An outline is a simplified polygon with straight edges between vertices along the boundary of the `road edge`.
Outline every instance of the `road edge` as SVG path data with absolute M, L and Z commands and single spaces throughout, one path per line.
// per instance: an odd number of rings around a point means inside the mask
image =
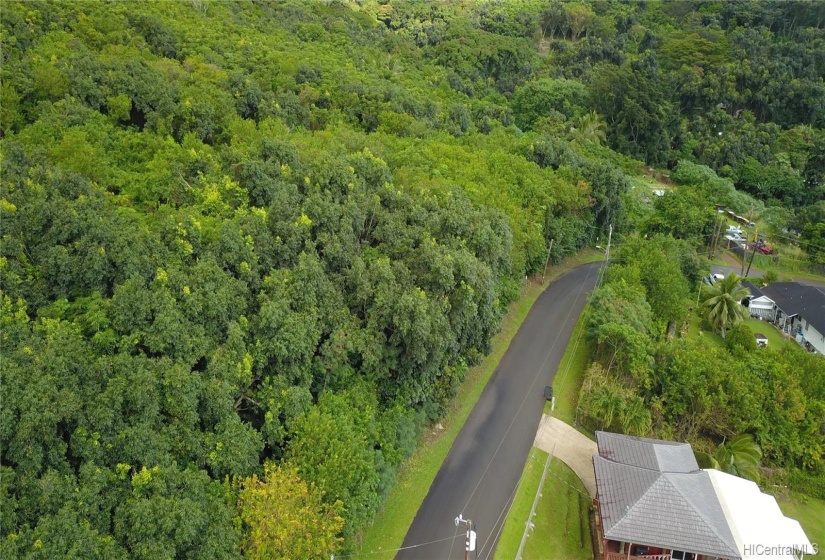
M 428 429 L 420 445 L 399 472 L 397 483 L 388 495 L 381 510 L 372 524 L 361 532 L 358 555 L 368 555 L 374 560 L 392 559 L 400 547 L 441 466 L 446 458 L 454 442 L 516 334 L 537 300 L 553 281 L 579 267 L 603 259 L 603 253 L 592 251 L 583 251 L 575 256 L 567 258 L 549 270 L 543 283 L 539 276 L 526 280 L 519 298 L 511 304 L 501 323 L 502 327 L 492 340 L 492 351 L 476 366 L 470 369 L 454 400 L 454 404 L 447 416 L 441 422 L 442 430 Z M 400 516 L 404 522 L 397 522 Z

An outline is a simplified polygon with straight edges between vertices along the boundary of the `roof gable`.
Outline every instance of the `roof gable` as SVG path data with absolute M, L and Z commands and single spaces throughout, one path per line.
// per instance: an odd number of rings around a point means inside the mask
M 748 289 L 752 297 L 756 298 L 764 296 L 764 294 L 757 286 L 752 283 L 748 281 L 741 282 L 742 287 Z
M 666 548 L 671 548 L 725 558 L 739 558 L 735 541 L 707 473 L 699 470 L 690 445 L 602 432 L 596 433 L 600 453 L 593 457 L 601 519 L 605 538 Z
M 661 474 L 642 496 L 610 530 L 605 532 L 605 537 L 631 542 L 688 551 L 715 556 L 734 558 L 739 556 L 734 539 L 730 532 L 722 511 L 715 496 L 709 479 L 705 473 L 681 474 Z

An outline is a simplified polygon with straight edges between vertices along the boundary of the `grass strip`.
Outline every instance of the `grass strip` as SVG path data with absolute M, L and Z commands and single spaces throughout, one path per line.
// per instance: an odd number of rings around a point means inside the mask
M 553 393 L 555 397 L 555 408 L 552 415 L 570 425 L 574 425 L 575 416 L 579 394 L 585 371 L 589 361 L 589 349 L 586 338 L 587 315 L 589 307 L 585 307 L 573 331 L 564 355 L 560 362 L 559 368 L 554 378 L 553 387 Z M 549 402 L 545 406 L 545 413 L 551 414 L 551 406 Z
M 401 469 L 396 486 L 391 490 L 374 522 L 362 531 L 360 553 L 369 555 L 370 560 L 394 559 L 396 550 L 401 547 L 404 538 L 439 469 L 459 432 L 532 306 L 550 282 L 562 274 L 579 265 L 604 259 L 603 253 L 590 250 L 564 260 L 558 265 L 550 268 L 543 284 L 540 278 L 526 282 L 519 299 L 513 303 L 503 319 L 500 332 L 492 339 L 492 352 L 478 365 L 471 368 L 455 399 L 455 406 L 441 422 L 443 430 L 437 431 L 430 429 L 419 447 Z
M 494 555 L 494 560 L 511 560 L 515 558 L 522 538 L 525 527 L 539 484 L 548 453 L 536 447 L 532 447 L 523 471 L 517 490 Z M 545 480 L 545 485 L 554 484 L 549 480 Z
M 593 559 L 589 520 L 589 507 L 590 499 L 583 485 L 574 472 L 557 458 L 552 458 L 548 474 L 532 522 L 534 526 L 527 539 L 522 557 L 526 559 L 538 558 L 550 560 L 588 560 Z M 523 472 L 521 482 L 494 556 L 495 560 L 511 560 L 516 556 L 531 507 L 536 494 L 547 454 L 534 447 Z
M 793 492 L 792 492 L 789 498 L 778 500 L 780 508 L 785 515 L 796 520 L 800 523 L 808 538 L 812 544 L 816 543 L 821 548 L 825 547 L 825 507 L 825 501 Z

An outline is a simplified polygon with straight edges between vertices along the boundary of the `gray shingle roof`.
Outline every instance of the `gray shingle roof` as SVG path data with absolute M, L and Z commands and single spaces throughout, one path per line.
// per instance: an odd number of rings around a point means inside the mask
M 748 281 L 742 281 L 741 283 L 742 287 L 748 289 L 752 297 L 756 298 L 761 297 L 765 295 L 757 286 L 752 283 Z
M 732 534 L 707 472 L 699 470 L 689 444 L 683 444 L 597 432 L 599 454 L 593 457 L 604 536 L 609 539 L 665 548 L 669 548 L 725 558 L 735 559 L 740 557 Z
M 821 333 L 825 333 L 825 291 L 815 287 L 803 285 L 796 282 L 778 282 L 767 285 L 761 289 L 763 293 L 776 303 L 777 307 L 789 316 L 798 315 L 805 319 Z
M 690 472 L 699 470 L 695 457 L 689 444 L 685 443 L 671 442 L 604 432 L 596 432 L 599 456 L 621 463 L 662 472 Z

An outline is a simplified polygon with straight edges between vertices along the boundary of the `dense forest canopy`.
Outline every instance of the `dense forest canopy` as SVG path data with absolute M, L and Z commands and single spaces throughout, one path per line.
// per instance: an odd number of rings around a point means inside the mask
M 811 260 L 825 262 L 825 4 L 818 2 L 564 2 L 543 0 L 463 2 L 216 2 L 193 0 L 184 3 L 6 1 L 0 11 L 0 119 L 2 254 L 2 408 L 0 412 L 0 555 L 9 558 L 258 558 L 293 551 L 312 558 L 352 549 L 426 425 L 444 414 L 467 370 L 490 350 L 490 340 L 525 275 L 542 270 L 552 239 L 554 263 L 604 236 L 611 225 L 618 239 L 635 230 L 687 239 L 665 249 L 686 251 L 712 234 L 712 203 L 773 215 L 776 229 L 798 232 Z M 673 178 L 693 187 L 650 203 L 634 178 L 646 165 L 673 170 Z M 809 448 L 777 455 L 777 462 L 812 470 L 822 453 L 814 437 Z M 660 319 L 678 320 L 680 302 L 663 297 L 647 304 Z M 652 350 L 642 337 L 627 367 L 645 373 Z M 268 514 L 295 533 L 272 535 L 256 521 Z M 682 295 L 699 274 L 687 264 L 675 279 Z M 275 517 L 272 495 L 283 498 Z

